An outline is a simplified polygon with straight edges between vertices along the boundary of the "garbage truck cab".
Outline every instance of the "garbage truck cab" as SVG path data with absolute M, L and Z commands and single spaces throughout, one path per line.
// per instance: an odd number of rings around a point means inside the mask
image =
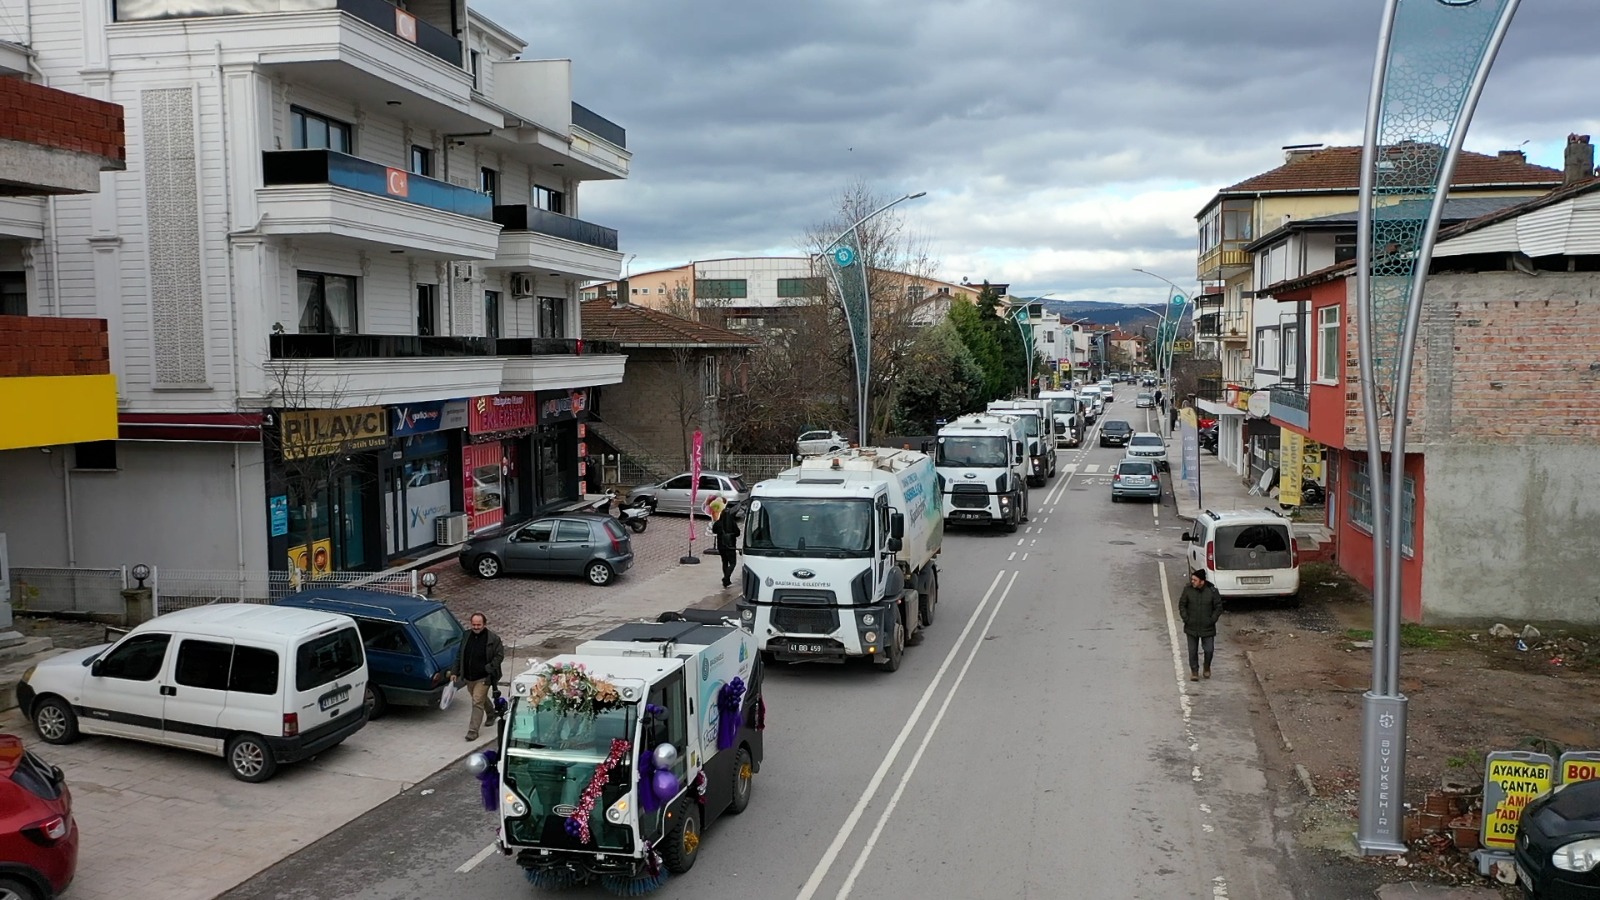
M 1029 460 L 1027 475 L 1028 484 L 1035 487 L 1044 486 L 1048 480 L 1057 474 L 1057 458 L 1049 403 L 1035 399 L 1015 399 L 1004 401 L 992 401 L 988 407 L 988 412 L 995 415 L 1016 416 L 1022 424 Z
M 1039 399 L 1049 403 L 1054 427 L 1055 439 L 1057 447 L 1077 447 L 1081 445 L 1086 423 L 1082 410 L 1082 403 L 1077 394 L 1069 390 L 1040 391 Z
M 1028 462 L 1022 426 L 1017 417 L 986 414 L 968 414 L 952 421 L 939 429 L 934 442 L 934 458 L 946 523 L 996 524 L 1013 533 L 1028 517 L 1028 489 L 1025 482 Z

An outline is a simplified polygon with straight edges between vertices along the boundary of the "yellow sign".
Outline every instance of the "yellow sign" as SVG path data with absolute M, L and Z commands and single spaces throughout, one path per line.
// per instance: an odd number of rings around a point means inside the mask
M 118 422 L 116 377 L 112 375 L 84 375 L 80 376 L 26 376 L 0 377 L 0 448 L 4 450 L 118 439 Z
M 1173 345 L 1173 353 L 1188 353 L 1193 351 L 1193 340 L 1181 340 L 1175 341 Z
M 1590 758 L 1569 758 L 1565 754 L 1560 762 L 1561 768 L 1561 776 L 1560 783 L 1567 784 L 1585 781 L 1600 780 L 1600 761 Z
M 1299 462 L 1304 457 L 1305 440 L 1303 435 L 1286 428 L 1280 428 L 1279 461 L 1279 489 L 1278 502 L 1283 505 L 1298 506 L 1302 504 L 1302 470 Z
M 288 554 L 292 581 L 297 589 L 299 576 L 303 573 L 313 580 L 319 579 L 328 575 L 333 571 L 331 556 L 331 538 L 323 538 L 309 544 L 290 548 Z
M 1486 800 L 1498 799 L 1493 808 L 1486 811 L 1483 826 L 1482 844 L 1485 848 L 1512 851 L 1519 821 L 1523 810 L 1530 801 L 1551 790 L 1554 765 L 1548 762 L 1507 759 L 1489 759 L 1485 779 L 1499 790 L 1486 793 Z
M 388 416 L 384 407 L 366 407 L 346 410 L 294 410 L 281 413 L 281 450 L 284 459 L 295 459 L 384 448 L 388 443 Z
M 1235 407 L 1241 410 L 1249 410 L 1249 401 L 1254 391 L 1238 390 L 1236 392 Z

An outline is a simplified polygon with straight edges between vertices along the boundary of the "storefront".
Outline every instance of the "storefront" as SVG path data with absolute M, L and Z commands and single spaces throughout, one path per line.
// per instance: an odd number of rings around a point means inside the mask
M 522 392 L 472 398 L 468 405 L 468 440 L 461 449 L 461 462 L 464 508 L 469 518 L 469 530 L 476 532 L 495 527 L 504 521 L 525 515 L 533 509 L 534 489 L 529 477 L 530 441 L 538 426 L 537 397 L 534 393 Z
M 583 460 L 587 454 L 586 439 L 586 420 L 592 405 L 592 388 L 579 388 L 566 391 L 547 391 L 538 393 L 538 431 L 535 442 L 535 456 L 538 468 L 538 497 L 541 507 L 579 499 Z
M 264 430 L 266 447 L 270 559 L 315 575 L 335 571 L 363 571 L 380 569 L 384 561 L 379 487 L 384 455 L 390 448 L 389 413 L 383 406 L 348 409 L 276 411 L 274 426 Z
M 389 408 L 391 441 L 382 475 L 383 493 L 381 515 L 385 537 L 385 549 L 388 560 L 410 556 L 435 546 L 435 520 L 459 508 L 461 473 L 460 463 L 464 431 L 468 425 L 468 403 L 465 399 L 408 404 Z

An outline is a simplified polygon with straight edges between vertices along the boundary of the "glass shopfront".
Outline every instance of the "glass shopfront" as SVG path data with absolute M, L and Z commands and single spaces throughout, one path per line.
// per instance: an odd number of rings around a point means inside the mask
M 507 517 L 522 514 L 528 506 L 530 489 L 526 478 L 529 437 L 534 433 L 537 423 L 535 394 L 523 392 L 473 398 L 468 407 L 469 442 L 462 449 L 463 489 L 470 530 L 475 532 L 500 525 Z
M 389 407 L 392 438 L 381 479 L 383 487 L 381 517 L 387 558 L 391 560 L 436 546 L 435 520 L 457 509 L 456 466 L 463 428 L 467 425 L 467 402 L 463 400 L 418 403 Z
M 586 450 L 581 445 L 579 431 L 592 406 L 592 388 L 580 388 L 566 391 L 539 392 L 538 397 L 538 431 L 535 441 L 535 453 L 538 469 L 538 498 L 541 505 L 552 505 L 560 502 L 577 500 L 581 497 L 579 464 Z
M 383 562 L 381 531 L 377 530 L 381 457 L 390 442 L 387 411 L 380 406 L 335 410 L 276 410 L 276 426 L 263 436 L 268 444 L 267 480 L 271 558 L 314 579 L 335 571 L 363 571 L 378 568 Z

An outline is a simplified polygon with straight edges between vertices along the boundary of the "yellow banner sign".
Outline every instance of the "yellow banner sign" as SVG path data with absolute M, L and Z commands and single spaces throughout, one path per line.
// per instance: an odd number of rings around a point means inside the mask
M 1299 506 L 1302 502 L 1302 489 L 1303 483 L 1300 462 L 1304 454 L 1305 440 L 1303 436 L 1286 428 L 1280 428 L 1279 463 L 1279 503 L 1284 505 Z
M 281 413 L 281 457 L 288 460 L 384 448 L 388 442 L 388 416 L 384 407 L 365 407 L 345 410 L 294 410 Z
M 1487 762 L 1486 780 L 1499 790 L 1486 791 L 1486 800 L 1494 803 L 1493 808 L 1486 810 L 1483 826 L 1482 843 L 1485 848 L 1512 851 L 1521 814 L 1526 805 L 1535 798 L 1550 791 L 1555 767 L 1550 762 L 1492 758 Z

